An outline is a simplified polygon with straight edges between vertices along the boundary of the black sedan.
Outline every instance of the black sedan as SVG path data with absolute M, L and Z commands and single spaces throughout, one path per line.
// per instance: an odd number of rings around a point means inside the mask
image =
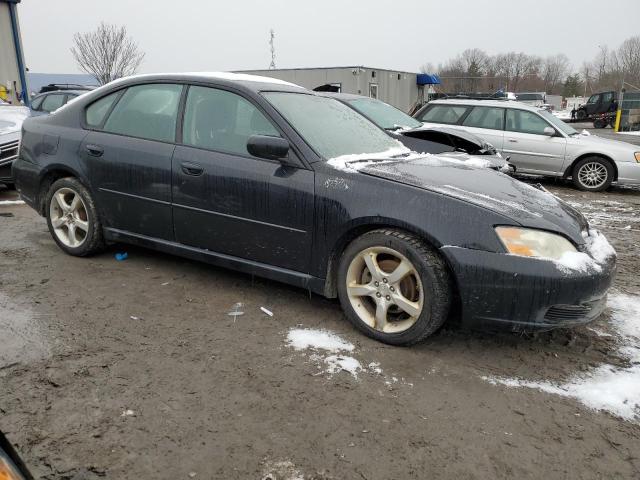
M 239 74 L 169 74 L 136 76 L 113 82 L 81 97 L 51 115 L 27 119 L 15 172 L 16 186 L 24 200 L 46 218 L 52 236 L 62 250 L 77 257 L 93 254 L 112 242 L 128 242 L 293 284 L 328 297 L 338 297 L 349 320 L 365 334 L 389 344 L 404 345 L 418 342 L 438 329 L 455 309 L 465 322 L 503 324 L 515 329 L 584 323 L 600 315 L 615 271 L 615 253 L 601 234 L 590 229 L 581 214 L 549 194 L 489 169 L 473 169 L 461 163 L 412 152 L 357 112 L 336 100 L 281 81 Z
M 513 173 L 516 169 L 493 146 L 476 135 L 466 131 L 443 127 L 428 127 L 402 111 L 390 105 L 379 100 L 354 94 L 334 93 L 322 93 L 322 95 L 334 98 L 349 106 L 383 129 L 413 151 L 425 153 L 440 154 L 457 161 L 465 162 L 469 165 L 490 168 L 507 173 Z

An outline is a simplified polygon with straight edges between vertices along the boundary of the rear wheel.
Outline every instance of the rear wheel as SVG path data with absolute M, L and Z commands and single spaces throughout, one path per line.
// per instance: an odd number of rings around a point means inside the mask
M 614 172 L 612 165 L 606 160 L 599 157 L 588 157 L 581 160 L 574 166 L 572 174 L 572 179 L 575 186 L 581 190 L 598 192 L 607 189 L 611 184 L 613 180 Z
M 445 263 L 437 253 L 418 238 L 410 234 L 395 230 L 376 230 L 365 234 L 352 242 L 343 253 L 338 272 L 338 291 L 343 310 L 352 324 L 367 335 L 382 342 L 395 345 L 409 345 L 419 342 L 437 330 L 446 321 L 451 301 L 451 280 Z
M 578 110 L 576 115 L 578 120 L 583 120 L 587 118 L 587 114 L 585 110 L 579 109 L 581 110 Z
M 52 236 L 60 248 L 70 255 L 79 256 L 86 256 L 97 252 L 102 249 L 104 245 L 102 229 L 93 200 L 88 190 L 75 178 L 70 177 L 57 180 L 52 184 L 48 191 L 46 199 L 47 211 L 47 223 Z

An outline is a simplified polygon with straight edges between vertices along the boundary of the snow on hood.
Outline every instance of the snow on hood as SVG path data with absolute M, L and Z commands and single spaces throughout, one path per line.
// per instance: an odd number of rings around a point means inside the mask
M 414 158 L 379 161 L 369 161 L 359 168 L 360 173 L 413 186 L 438 193 L 500 213 L 527 227 L 562 232 L 570 237 L 575 244 L 583 245 L 585 241 L 581 232 L 589 227 L 583 215 L 567 204 L 551 194 L 496 171 L 484 168 L 473 168 L 461 162 L 446 159 L 435 154 Z
M 30 116 L 30 110 L 28 107 L 16 106 L 8 106 L 2 105 L 0 108 L 0 135 L 17 132 L 21 130 L 22 123 L 26 118 Z

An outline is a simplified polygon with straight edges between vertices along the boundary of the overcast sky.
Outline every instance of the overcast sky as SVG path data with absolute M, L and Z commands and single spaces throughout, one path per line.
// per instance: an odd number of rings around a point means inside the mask
M 437 65 L 467 48 L 478 47 L 492 54 L 504 51 L 521 51 L 540 56 L 565 52 L 576 68 L 597 54 L 599 44 L 615 48 L 626 38 L 640 34 L 640 0 L 452 0 L 443 1 L 421 0 L 392 1 L 388 0 L 253 0 L 214 1 L 204 0 L 180 1 L 158 0 L 22 0 L 18 7 L 26 62 L 31 72 L 74 73 L 79 72 L 69 51 L 74 32 L 92 30 L 102 21 L 124 25 L 146 55 L 139 73 L 178 71 L 206 71 L 268 68 L 270 61 L 268 40 L 270 27 L 276 31 L 276 62 L 278 68 L 357 65 L 413 71 L 428 62 Z

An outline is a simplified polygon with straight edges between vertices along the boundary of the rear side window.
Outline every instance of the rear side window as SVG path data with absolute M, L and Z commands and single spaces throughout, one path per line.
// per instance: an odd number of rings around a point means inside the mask
M 34 110 L 39 110 L 43 100 L 44 100 L 45 97 L 43 96 L 41 97 L 39 97 L 33 100 L 31 104 L 31 108 Z
M 249 155 L 246 147 L 249 136 L 256 135 L 280 136 L 278 132 L 268 119 L 251 103 L 239 95 L 223 90 L 208 87 L 190 86 L 185 107 L 183 130 L 183 143 L 192 146 L 244 155 Z
M 435 105 L 425 111 L 419 121 L 426 122 L 448 124 L 457 124 L 460 119 L 468 108 L 467 106 L 445 105 Z
M 61 107 L 65 102 L 65 95 L 61 94 L 53 94 L 51 95 L 47 95 L 45 99 L 42 101 L 41 110 L 47 112 L 51 112 Z
M 506 130 L 514 132 L 544 135 L 544 128 L 551 126 L 537 114 L 531 112 L 513 109 L 507 109 L 506 122 Z
M 172 84 L 149 84 L 129 87 L 118 102 L 104 125 L 104 130 L 108 132 L 153 140 L 173 142 L 175 138 L 178 106 L 183 86 Z
M 85 119 L 87 124 L 93 127 L 97 127 L 101 126 L 107 114 L 120 92 L 115 92 L 100 99 L 90 105 L 86 110 L 86 115 Z
M 498 130 L 502 130 L 504 125 L 504 111 L 502 108 L 484 107 L 474 107 L 470 113 L 463 122 L 464 126 Z

